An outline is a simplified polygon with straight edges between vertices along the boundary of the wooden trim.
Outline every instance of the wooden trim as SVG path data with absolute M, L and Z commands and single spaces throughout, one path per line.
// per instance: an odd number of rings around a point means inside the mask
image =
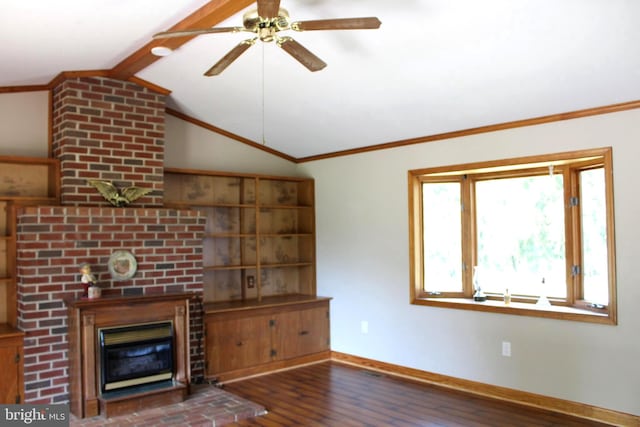
M 284 180 L 294 182 L 305 182 L 314 179 L 307 177 L 301 177 L 278 175 L 256 174 L 240 172 L 232 172 L 209 170 L 199 169 L 183 168 L 165 167 L 163 172 L 167 174 L 191 174 L 213 176 L 247 178 L 254 179 L 258 177 L 263 180 Z M 253 203 L 243 203 L 246 204 L 255 204 Z
M 486 133 L 503 130 L 542 124 L 591 116 L 618 112 L 640 108 L 640 100 L 628 102 L 555 114 L 520 120 L 513 121 L 467 129 L 431 135 L 357 148 L 317 155 L 297 158 L 296 162 L 301 163 L 374 151 L 388 149 L 417 144 Z
M 168 29 L 169 31 L 212 27 L 252 4 L 255 0 L 219 0 L 209 2 L 178 23 Z M 125 80 L 129 79 L 141 70 L 152 64 L 161 58 L 151 54 L 151 48 L 158 46 L 165 46 L 172 49 L 176 49 L 195 37 L 177 37 L 168 39 L 156 40 L 152 40 L 115 66 L 109 73 L 110 77 Z
M 590 310 L 562 305 L 540 306 L 533 303 L 519 302 L 513 296 L 510 305 L 505 305 L 503 301 L 492 299 L 482 302 L 476 302 L 469 298 L 437 298 L 419 297 L 412 300 L 411 304 L 443 308 L 467 310 L 533 317 L 537 317 L 560 320 L 576 321 L 609 325 L 616 325 L 616 319 L 609 315 Z
M 273 149 L 262 144 L 257 143 L 248 139 L 227 131 L 205 122 L 182 113 L 170 108 L 165 108 L 166 113 L 203 128 L 235 140 L 242 143 L 292 162 L 298 162 L 295 158 L 279 151 Z
M 14 86 L 10 86 L 0 87 L 0 94 L 7 93 L 27 92 L 40 91 L 45 91 L 49 90 L 49 86 L 45 84 L 46 85 L 32 85 Z
M 571 401 L 474 381 L 429 372 L 365 358 L 353 355 L 332 351 L 331 356 L 332 361 L 348 364 L 405 378 L 494 399 L 533 407 L 618 426 L 640 425 L 640 417 L 630 414 Z
M 47 84 L 38 85 L 12 86 L 0 87 L 0 94 L 5 93 L 31 92 L 36 91 L 51 91 L 65 79 L 87 77 L 95 77 L 118 78 L 111 76 L 111 72 L 108 70 L 86 70 L 84 71 L 64 71 L 60 73 Z M 134 83 L 163 95 L 168 95 L 172 92 L 170 90 L 140 78 L 133 76 L 132 77 L 122 80 Z
M 509 169 L 508 173 L 512 176 L 519 176 L 517 172 L 522 169 L 533 170 L 533 171 L 547 168 L 547 164 L 552 163 L 562 165 L 556 167 L 566 167 L 566 165 L 573 165 L 582 160 L 587 159 L 592 162 L 597 158 L 601 162 L 606 155 L 612 151 L 612 147 L 603 147 L 599 148 L 592 148 L 545 154 L 534 155 L 475 162 L 458 164 L 437 166 L 410 170 L 410 176 L 433 175 L 437 177 L 437 175 L 446 173 L 452 176 L 460 174 L 485 173 L 481 171 L 488 169 L 497 170 L 496 174 L 502 173 L 499 169 Z
M 150 82 L 146 80 L 133 76 L 128 79 L 128 81 L 134 83 L 151 90 L 162 95 L 170 95 L 172 91 L 168 89 Z
M 607 215 L 607 241 L 609 284 L 609 293 L 610 299 L 608 307 L 609 312 L 609 316 L 616 325 L 617 323 L 617 275 L 615 251 L 616 246 L 615 239 L 615 212 L 613 174 L 614 174 L 613 157 L 612 153 L 604 158 L 606 175 L 605 176 L 605 188 Z
M 74 78 L 93 77 L 109 77 L 109 70 L 84 70 L 82 71 L 65 71 L 61 72 L 48 83 L 47 88 L 52 90 L 66 79 Z
M 96 364 L 95 333 L 94 327 L 95 323 L 95 313 L 89 313 L 84 314 L 80 312 L 76 315 L 80 319 L 81 327 L 81 334 L 82 338 L 79 341 L 79 348 L 71 350 L 81 352 L 81 357 L 83 361 L 81 367 L 81 388 L 83 391 L 82 400 L 84 409 L 82 413 L 81 417 L 92 417 L 98 415 L 98 407 L 96 385 L 96 379 L 99 374 Z
M 188 302 L 184 305 L 176 305 L 174 308 L 174 327 L 176 331 L 185 331 L 185 333 L 175 333 L 176 347 L 175 355 L 176 357 L 176 365 L 175 379 L 178 383 L 189 384 L 191 378 L 190 349 L 190 326 L 189 305 Z
M 48 89 L 48 125 L 47 133 L 48 131 L 47 139 L 48 149 L 47 147 L 48 157 L 50 158 L 54 158 L 54 151 L 53 147 L 54 137 L 54 100 L 53 89 Z
M 115 78 L 110 75 L 110 70 L 86 70 L 84 71 L 65 71 L 60 73 L 46 85 L 45 90 L 52 90 L 66 79 L 77 78 L 97 77 L 110 78 Z M 133 76 L 127 79 L 120 79 L 123 81 L 128 81 L 134 83 L 158 93 L 162 95 L 168 95 L 172 92 L 170 90 L 140 78 Z

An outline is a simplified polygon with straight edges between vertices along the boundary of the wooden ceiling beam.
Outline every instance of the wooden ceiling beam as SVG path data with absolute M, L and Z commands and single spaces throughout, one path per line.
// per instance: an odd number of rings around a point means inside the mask
M 169 29 L 170 31 L 212 27 L 252 4 L 256 0 L 213 0 L 206 4 L 183 20 L 179 22 Z M 151 48 L 158 46 L 164 46 L 175 49 L 181 46 L 194 37 L 178 37 L 169 39 L 157 40 L 152 40 L 115 66 L 109 73 L 109 77 L 122 80 L 126 80 L 132 77 L 138 72 L 155 62 L 160 58 L 151 53 Z

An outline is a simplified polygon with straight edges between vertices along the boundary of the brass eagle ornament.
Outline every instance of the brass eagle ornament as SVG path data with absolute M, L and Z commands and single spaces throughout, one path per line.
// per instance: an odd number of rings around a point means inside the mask
M 152 192 L 154 190 L 147 188 L 141 188 L 132 186 L 120 190 L 114 186 L 111 182 L 107 181 L 93 180 L 88 180 L 87 183 L 96 188 L 101 195 L 112 205 L 118 207 L 123 207 L 127 206 L 134 201 Z

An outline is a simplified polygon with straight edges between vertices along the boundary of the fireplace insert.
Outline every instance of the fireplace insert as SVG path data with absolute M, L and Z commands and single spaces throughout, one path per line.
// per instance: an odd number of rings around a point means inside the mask
M 127 388 L 165 381 L 171 381 L 173 377 L 174 333 L 173 323 L 169 321 L 148 323 L 98 329 L 101 379 L 101 389 L 103 393 Z

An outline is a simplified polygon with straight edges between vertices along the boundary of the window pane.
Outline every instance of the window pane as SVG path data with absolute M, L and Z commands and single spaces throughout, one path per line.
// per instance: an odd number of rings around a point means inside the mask
M 606 207 L 605 191 L 604 168 L 580 171 L 581 202 L 580 200 L 582 228 L 583 278 L 584 298 L 589 302 L 608 305 L 608 273 L 607 250 Z
M 462 292 L 462 278 L 461 267 L 462 263 L 461 246 L 461 216 L 460 183 L 424 183 L 422 187 L 423 193 L 423 221 L 424 263 L 424 286 L 426 292 Z
M 562 175 L 557 174 L 552 177 L 548 175 L 526 177 L 485 180 L 476 182 L 476 210 L 478 246 L 477 250 L 478 258 L 477 262 L 483 272 L 482 289 L 486 292 L 502 294 L 507 287 L 512 295 L 547 296 L 566 298 L 566 279 L 563 183 Z

